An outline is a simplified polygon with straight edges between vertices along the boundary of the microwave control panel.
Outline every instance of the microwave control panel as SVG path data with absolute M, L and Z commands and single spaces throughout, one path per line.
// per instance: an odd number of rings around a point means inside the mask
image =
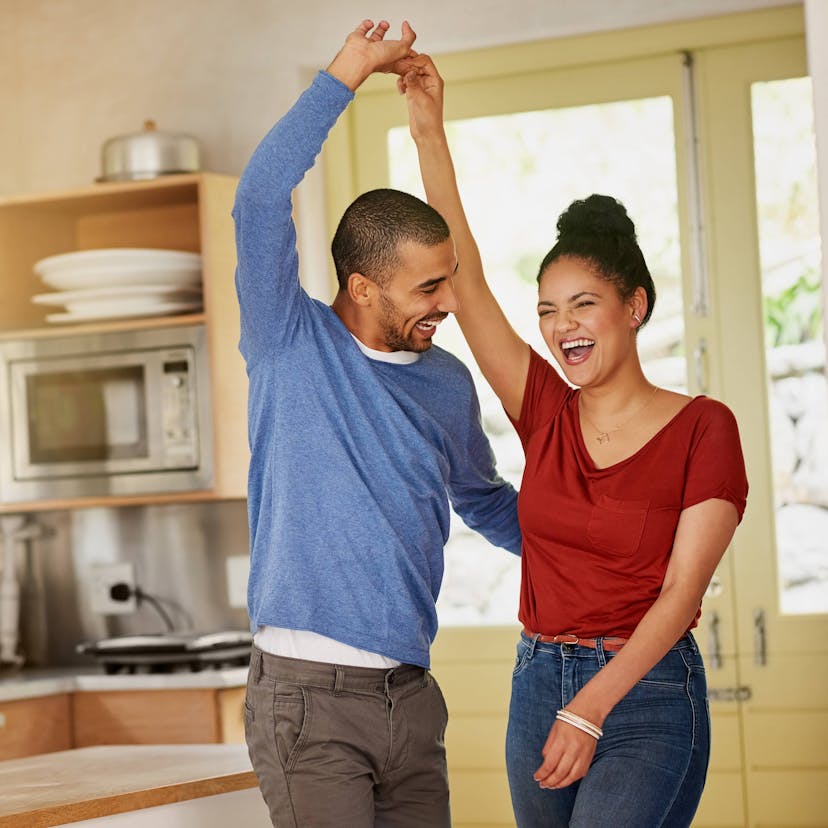
M 163 463 L 166 468 L 181 468 L 198 465 L 198 429 L 196 419 L 196 402 L 193 352 L 188 349 L 165 355 L 162 365 L 163 447 Z

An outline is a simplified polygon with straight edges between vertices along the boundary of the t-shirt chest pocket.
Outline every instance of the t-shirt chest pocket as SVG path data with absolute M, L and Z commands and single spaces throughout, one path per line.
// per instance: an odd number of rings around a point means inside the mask
M 649 500 L 621 500 L 602 494 L 592 508 L 587 528 L 587 538 L 594 548 L 603 552 L 619 556 L 630 556 L 637 550 L 644 530 L 649 507 Z

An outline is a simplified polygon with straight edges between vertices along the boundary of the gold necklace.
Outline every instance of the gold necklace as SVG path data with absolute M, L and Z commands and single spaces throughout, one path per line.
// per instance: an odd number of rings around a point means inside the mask
M 610 434 L 620 430 L 632 420 L 636 416 L 642 412 L 650 405 L 659 389 L 659 386 L 653 386 L 653 390 L 644 404 L 637 409 L 627 418 L 620 424 L 608 430 L 603 430 L 597 427 L 585 414 L 582 403 L 582 397 L 579 395 L 579 409 L 581 414 L 588 424 L 597 432 L 596 441 L 601 444 L 610 442 Z

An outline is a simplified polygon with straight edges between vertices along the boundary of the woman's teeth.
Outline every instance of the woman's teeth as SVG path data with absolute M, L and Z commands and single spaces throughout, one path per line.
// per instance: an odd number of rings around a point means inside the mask
M 587 339 L 577 339 L 568 341 L 561 344 L 561 348 L 565 351 L 572 348 L 579 347 L 586 347 L 594 345 L 594 341 Z
M 579 361 L 584 358 L 590 353 L 591 349 L 595 344 L 593 340 L 585 339 L 577 339 L 561 343 L 561 348 L 566 359 L 571 362 L 575 361 Z

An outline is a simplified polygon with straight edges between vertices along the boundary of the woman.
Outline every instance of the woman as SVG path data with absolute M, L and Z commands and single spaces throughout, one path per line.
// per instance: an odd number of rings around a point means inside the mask
M 405 64 L 399 84 L 406 97 L 428 201 L 449 221 L 460 262 L 455 282 L 461 327 L 482 370 L 518 431 L 527 459 L 519 500 L 523 547 L 520 617 L 523 627 L 514 674 L 506 750 L 513 806 L 519 828 L 558 826 L 629 827 L 689 826 L 702 793 L 709 755 L 709 720 L 703 662 L 690 630 L 697 624 L 702 596 L 742 516 L 748 489 L 736 422 L 727 407 L 704 396 L 693 398 L 651 385 L 641 368 L 635 337 L 652 313 L 656 294 L 629 216 L 615 199 L 594 195 L 570 206 L 558 222 L 559 239 L 541 263 L 538 278 L 538 318 L 543 339 L 572 387 L 513 331 L 486 284 L 478 252 L 462 208 L 442 121 L 442 81 L 428 55 L 417 55 Z

